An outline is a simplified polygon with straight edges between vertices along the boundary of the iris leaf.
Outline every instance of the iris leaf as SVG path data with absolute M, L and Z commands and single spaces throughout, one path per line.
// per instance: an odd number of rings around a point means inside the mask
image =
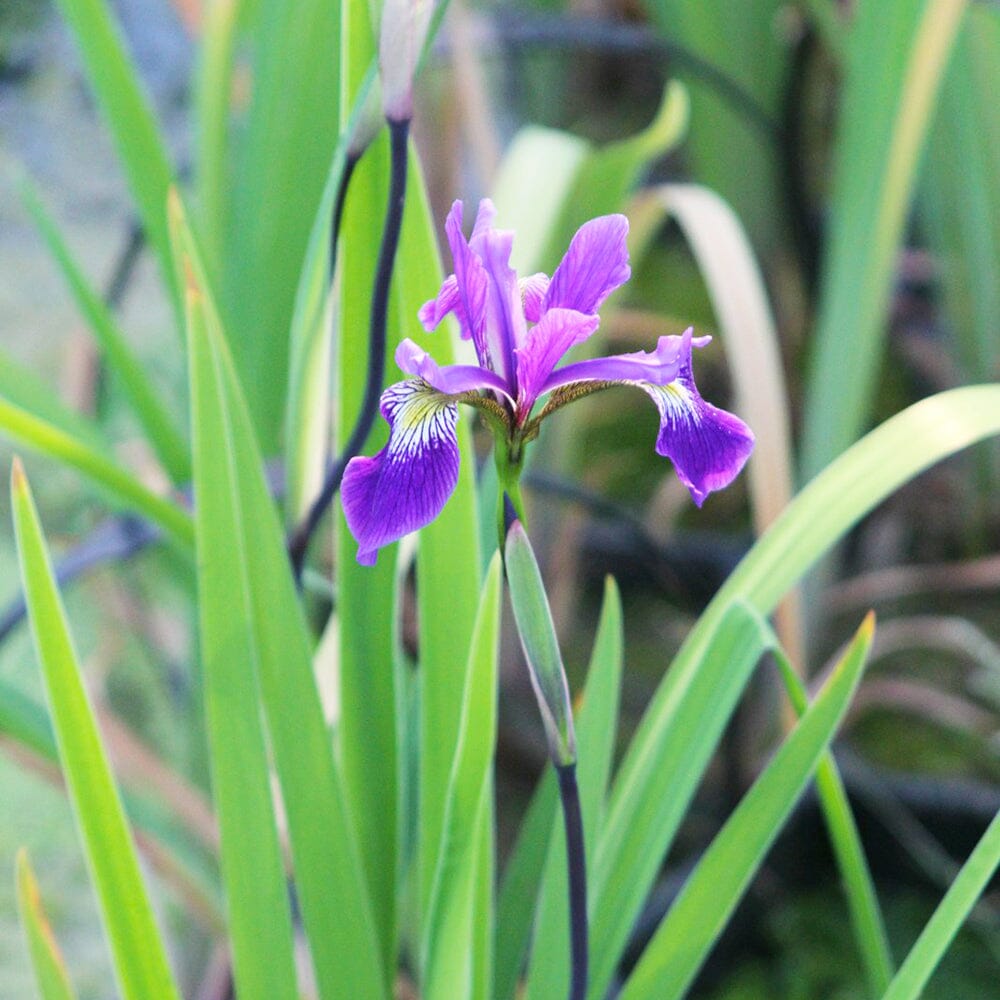
M 500 556 L 494 555 L 484 583 L 465 675 L 466 680 L 462 696 L 458 742 L 445 798 L 443 846 L 439 856 L 424 933 L 423 991 L 428 1000 L 460 1000 L 473 995 L 474 959 L 473 938 L 481 915 L 475 912 L 480 830 L 492 789 L 492 764 L 496 731 L 497 663 L 501 587 Z
M 43 908 L 39 888 L 26 851 L 23 847 L 18 853 L 16 863 L 16 872 L 18 907 L 28 944 L 38 990 L 42 1000 L 74 1000 L 76 995 L 71 985 L 63 958 Z
M 733 616 L 734 601 L 745 601 L 760 615 L 770 614 L 776 604 L 855 522 L 888 495 L 932 464 L 976 442 L 1000 433 L 1000 386 L 972 386 L 939 394 L 913 405 L 872 432 L 824 470 L 794 500 L 737 567 L 698 620 L 652 700 L 613 785 L 607 823 L 599 847 L 593 899 L 595 913 L 592 998 L 603 995 L 631 929 L 643 893 L 636 887 L 650 884 L 673 833 L 662 830 L 662 818 L 652 821 L 642 813 L 669 786 L 672 799 L 680 785 L 661 782 L 665 763 L 662 740 L 678 738 L 675 729 L 691 694 L 707 674 L 722 666 L 706 654 L 724 633 L 723 626 Z M 626 899 L 612 907 L 615 885 L 627 886 Z M 694 726 L 698 731 L 721 710 L 715 705 Z M 726 671 L 721 682 L 726 691 L 732 674 Z M 730 654 L 744 664 L 739 647 Z
M 22 190 L 22 198 L 72 293 L 75 301 L 109 365 L 118 377 L 131 405 L 160 461 L 175 485 L 182 485 L 190 479 L 190 463 L 187 445 L 138 359 L 127 342 L 109 309 L 94 291 L 76 261 L 53 220 L 32 187 L 26 184 Z
M 698 863 L 668 913 L 659 926 L 622 991 L 622 1000 L 676 1000 L 683 996 L 804 789 L 844 715 L 862 673 L 874 631 L 874 615 L 868 616 L 817 698 L 734 811 Z
M 15 460 L 12 478 L 12 503 L 21 571 L 37 656 L 40 662 L 61 762 L 112 954 L 118 984 L 125 1000 L 146 1000 L 150 997 L 179 998 L 141 875 L 131 835 L 84 685 L 31 492 L 19 462 Z
M 209 702 L 220 823 L 224 841 L 223 866 L 228 885 L 240 893 L 230 912 L 241 919 L 241 961 L 257 970 L 241 980 L 265 997 L 268 978 L 279 997 L 295 987 L 285 961 L 290 929 L 268 796 L 268 776 L 257 702 L 263 711 L 283 798 L 296 877 L 296 888 L 321 997 L 384 998 L 388 989 L 339 770 L 335 762 L 312 670 L 311 645 L 292 577 L 277 514 L 266 483 L 250 417 L 217 316 L 203 288 L 204 270 L 196 258 L 189 261 L 190 338 L 196 443 L 196 483 L 202 623 L 206 677 L 215 670 L 215 707 Z M 246 833 L 237 820 L 244 801 L 259 811 L 247 820 L 260 852 L 263 876 L 233 848 Z M 241 683 L 224 675 L 234 668 L 243 673 L 247 696 L 240 712 L 219 710 L 225 686 Z M 260 942 L 260 922 L 272 910 L 277 961 Z M 177 242 L 181 248 L 197 252 L 176 205 Z M 252 882 L 267 876 L 265 900 L 249 899 L 253 884 L 241 884 L 249 870 Z M 241 741 L 230 731 L 237 725 L 247 732 L 246 760 L 232 749 Z M 256 795 L 246 795 L 247 775 L 256 767 Z M 219 779 L 220 755 L 226 762 L 225 788 Z
M 167 193 L 173 181 L 173 169 L 151 107 L 133 63 L 125 48 L 119 29 L 105 0 L 59 0 L 59 6 L 71 28 L 81 52 L 88 76 L 110 129 L 148 240 L 157 255 L 164 283 L 175 306 L 179 322 L 182 313 L 179 287 L 175 280 L 166 217 Z
M 920 156 L 941 83 L 966 5 L 965 0 L 892 0 L 884 3 L 860 4 L 851 33 L 835 158 L 830 234 L 805 401 L 802 467 L 806 478 L 813 476 L 856 439 L 870 416 L 883 349 L 886 314 L 895 273 L 895 264 Z

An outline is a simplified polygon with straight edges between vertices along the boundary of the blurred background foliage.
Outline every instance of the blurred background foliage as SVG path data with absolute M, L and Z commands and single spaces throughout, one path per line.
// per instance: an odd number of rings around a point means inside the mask
M 586 664 L 605 573 L 614 573 L 625 593 L 627 655 L 621 744 L 691 623 L 786 495 L 875 423 L 935 390 L 997 379 L 1000 335 L 1000 6 L 992 2 L 853 3 L 830 0 L 522 0 L 516 5 L 453 1 L 420 84 L 415 134 L 435 221 L 455 197 L 495 196 L 502 226 L 518 230 L 519 270 L 551 269 L 570 232 L 591 215 L 625 209 L 633 219 L 633 280 L 605 317 L 603 336 L 618 350 L 638 349 L 689 325 L 720 337 L 697 359 L 703 395 L 760 413 L 788 434 L 788 448 L 772 434 L 755 482 L 746 477 L 696 516 L 649 446 L 655 419 L 645 399 L 618 392 L 592 398 L 544 435 L 527 486 L 570 671 Z M 902 489 L 853 530 L 800 609 L 786 609 L 784 640 L 817 677 L 865 609 L 873 605 L 881 618 L 870 670 L 839 746 L 898 951 L 904 948 L 1000 803 L 997 725 L 1000 708 L 1000 451 L 994 442 L 939 465 Z M 296 281 L 346 99 L 334 61 L 338 27 L 325 0 L 204 5 L 195 0 L 120 0 L 113 5 L 144 81 L 170 156 L 198 204 L 200 233 L 264 451 L 279 454 Z M 166 238 L 133 201 L 63 22 L 48 0 L 3 0 L 0 16 L 0 390 L 71 423 L 81 411 L 142 479 L 163 486 L 163 474 L 127 405 L 126 388 L 100 358 L 18 193 L 20 173 L 29 173 L 72 250 L 183 427 L 185 370 L 169 299 L 156 280 Z M 148 775 L 150 749 L 198 790 L 206 782 L 187 568 L 167 551 L 151 550 L 133 563 L 118 557 L 69 592 L 69 608 L 101 707 L 122 725 L 119 760 Z M 842 961 L 848 924 L 831 903 L 836 877 L 815 803 L 807 799 L 775 849 L 704 973 L 696 993 L 712 999 L 862 997 L 862 970 Z M 106 996 L 107 969 L 65 800 L 45 784 L 52 767 L 13 738 L 0 708 L 6 753 L 0 760 L 0 859 L 29 843 L 38 869 L 58 872 L 63 894 L 48 904 L 84 996 Z M 680 879 L 748 785 L 782 725 L 776 683 L 764 674 L 739 712 L 667 864 L 644 921 L 654 927 Z M 504 659 L 498 775 L 502 854 L 546 758 L 527 681 L 511 654 Z M 949 1000 L 990 997 L 1000 948 L 999 900 L 988 894 L 925 995 Z M 65 548 L 107 525 L 104 501 L 67 469 L 33 459 L 51 536 Z M 758 277 L 767 299 L 750 346 L 757 365 L 733 368 L 742 331 L 726 321 L 696 237 L 700 226 L 707 254 Z M 5 998 L 31 996 L 10 879 L 0 878 L 0 982 Z M 24 628 L 13 627 L 0 648 L 2 702 L 41 697 Z M 171 926 L 190 982 L 212 963 L 197 924 L 172 904 Z M 724 199 L 739 222 L 730 232 L 702 207 L 685 213 L 677 185 L 700 185 Z M 6 598 L 16 599 L 12 540 L 0 544 Z M 385 149 L 375 150 L 365 184 L 380 201 Z M 233 37 L 233 50 L 194 52 L 198 37 Z M 190 869 L 213 879 L 207 851 L 193 851 Z M 193 107 L 203 124 L 231 114 L 228 130 L 193 129 Z M 236 16 L 235 33 L 211 35 L 214 19 Z M 778 370 L 782 394 L 757 392 Z M 44 719 L 33 734 L 45 748 Z

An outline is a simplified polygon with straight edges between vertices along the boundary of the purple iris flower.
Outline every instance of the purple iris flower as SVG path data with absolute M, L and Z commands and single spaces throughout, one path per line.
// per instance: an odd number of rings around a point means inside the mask
M 537 435 L 540 420 L 572 399 L 614 385 L 638 386 L 652 398 L 661 416 L 655 451 L 671 459 L 680 478 L 699 507 L 709 493 L 727 486 L 743 467 L 753 447 L 753 432 L 738 418 L 703 401 L 696 389 L 691 368 L 692 348 L 706 346 L 710 337 L 693 338 L 690 328 L 681 336 L 661 336 L 653 352 L 638 352 L 559 365 L 567 351 L 588 338 L 599 326 L 597 311 L 609 294 L 629 279 L 626 217 L 618 215 L 601 216 L 581 226 L 551 278 L 541 273 L 519 280 L 509 263 L 513 233 L 493 229 L 495 210 L 490 200 L 482 200 L 470 240 L 462 234 L 462 202 L 454 203 L 445 225 L 455 267 L 436 297 L 420 308 L 419 319 L 430 332 L 450 313 L 456 314 L 463 338 L 472 340 L 479 365 L 439 365 L 411 339 L 402 340 L 395 355 L 398 368 L 411 377 L 387 388 L 381 398 L 381 412 L 390 425 L 389 443 L 374 457 L 356 457 L 348 464 L 342 484 L 342 500 L 349 529 L 359 543 L 358 562 L 373 565 L 378 549 L 431 522 L 440 512 L 457 484 L 459 457 L 455 430 L 459 401 L 481 409 L 498 438 L 498 468 L 516 485 L 525 443 Z M 548 402 L 533 416 L 537 401 L 548 394 Z

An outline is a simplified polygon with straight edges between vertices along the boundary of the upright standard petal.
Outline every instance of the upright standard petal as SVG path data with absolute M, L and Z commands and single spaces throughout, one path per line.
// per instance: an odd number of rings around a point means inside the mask
M 386 446 L 374 457 L 355 457 L 348 463 L 342 485 L 342 501 L 347 524 L 359 547 L 357 558 L 362 565 L 374 565 L 379 548 L 425 526 L 439 514 L 455 488 L 459 467 L 459 455 L 455 431 L 458 407 L 422 379 L 411 379 L 389 387 L 381 396 L 381 412 L 390 425 L 390 438 Z
M 561 359 L 571 348 L 587 339 L 598 328 L 599 318 L 595 315 L 587 315 L 568 309 L 553 309 L 546 312 L 528 334 L 524 345 L 517 352 L 519 398 L 517 402 L 522 421 L 527 418 L 534 403 L 544 390 L 546 382 Z
M 580 227 L 574 236 L 566 253 L 551 278 L 544 303 L 544 308 L 570 308 L 586 314 L 595 313 L 610 293 L 630 279 L 627 247 L 628 221 L 624 215 L 608 215 L 591 220 Z
M 541 271 L 533 275 L 519 279 L 519 284 L 525 317 L 528 322 L 536 323 L 540 320 L 543 310 L 544 301 L 549 285 L 549 277 Z
M 468 247 L 481 262 L 488 276 L 488 291 L 486 299 L 486 338 L 492 362 L 490 366 L 505 378 L 516 394 L 515 349 L 522 345 L 526 336 L 526 324 L 517 275 L 509 264 L 513 241 L 513 232 L 495 230 L 490 226 L 494 212 L 492 203 L 485 199 L 480 205 L 479 217 Z
M 462 232 L 463 208 L 461 201 L 456 201 L 449 212 L 445 228 L 453 260 L 454 272 L 445 279 L 436 298 L 424 303 L 417 315 L 426 330 L 433 330 L 448 313 L 454 312 L 459 322 L 462 338 L 472 340 L 481 364 L 486 367 L 493 367 L 486 335 L 487 305 L 489 279 L 482 262 L 470 248 Z

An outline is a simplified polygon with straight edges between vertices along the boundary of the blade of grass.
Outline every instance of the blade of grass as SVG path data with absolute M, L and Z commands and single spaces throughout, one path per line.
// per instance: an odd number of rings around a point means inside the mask
M 917 1000 L 941 958 L 990 880 L 1000 865 L 1000 814 L 992 821 L 922 932 L 881 1000 Z
M 816 772 L 816 786 L 831 843 L 841 875 L 855 933 L 872 996 L 881 996 L 892 978 L 894 969 L 887 933 L 873 882 L 844 785 L 832 754 L 828 752 L 823 755 Z M 809 708 L 807 692 L 789 659 L 776 643 L 774 652 L 789 699 L 797 716 L 801 718 Z
M 870 612 L 823 689 L 709 846 L 639 960 L 622 993 L 622 1000 L 676 1000 L 684 995 L 807 784 L 846 711 L 863 670 L 874 629 L 874 617 Z
M 199 229 L 210 274 L 216 279 L 221 273 L 226 230 L 226 192 L 229 181 L 229 135 L 231 106 L 234 102 L 233 73 L 241 17 L 245 15 L 246 0 L 216 0 L 205 5 L 194 85 L 196 189 Z
M 126 1000 L 147 1000 L 151 997 L 179 998 L 146 892 L 128 826 L 84 686 L 31 493 L 19 461 L 15 459 L 11 484 L 15 528 L 22 578 L 28 605 L 36 651 L 41 666 L 62 766 L 112 953 L 118 984 Z
M 257 0 L 248 13 L 247 39 L 253 84 L 242 128 L 234 134 L 225 208 L 226 232 L 223 244 L 221 309 L 226 329 L 234 334 L 230 345 L 265 456 L 274 454 L 278 446 L 288 385 L 289 336 L 298 276 L 340 128 L 340 5 L 323 0 Z M 365 286 L 346 286 L 358 295 Z
M 0 352 L 0 399 L 4 399 L 18 408 L 31 414 L 98 452 L 110 452 L 110 447 L 101 428 L 94 422 L 66 406 L 53 388 L 40 379 L 34 372 L 18 363 L 5 352 Z
M 699 652 L 695 671 L 676 684 L 676 660 L 666 677 L 675 682 L 666 714 L 653 722 L 648 718 L 634 740 L 629 754 L 630 770 L 617 776 L 609 812 L 592 856 L 591 927 L 591 982 L 588 997 L 603 997 L 648 891 L 726 724 L 758 660 L 769 647 L 771 641 L 758 616 L 741 603 L 733 603 L 716 620 L 707 643 Z
M 321 997 L 381 1000 L 388 994 L 387 972 L 378 953 L 376 935 L 340 774 L 336 766 L 313 673 L 311 645 L 292 577 L 276 512 L 265 478 L 247 406 L 215 310 L 206 296 L 203 316 L 192 325 L 191 349 L 204 371 L 193 369 L 200 400 L 212 418 L 197 423 L 196 441 L 203 457 L 201 475 L 208 478 L 217 507 L 203 561 L 212 558 L 215 571 L 225 571 L 231 591 L 234 572 L 245 601 L 228 627 L 243 636 L 244 662 L 254 665 L 283 798 L 295 868 L 297 895 L 310 945 Z M 212 462 L 229 466 L 222 491 L 212 481 Z M 193 250 L 195 245 L 178 214 L 179 241 Z M 191 267 L 203 280 L 200 263 Z M 203 496 L 196 478 L 196 495 Z
M 395 967 L 398 931 L 397 888 L 401 864 L 401 759 L 397 713 L 400 685 L 393 635 L 396 628 L 396 547 L 384 549 L 375 567 L 362 567 L 356 563 L 356 548 L 338 503 L 334 514 L 340 714 L 337 736 L 345 789 L 354 823 L 383 962 L 387 969 Z M 367 378 L 370 311 L 380 228 L 385 214 L 389 179 L 389 146 L 384 129 L 354 170 L 342 216 L 338 254 L 339 287 L 344 290 L 335 304 L 333 403 L 334 425 L 333 452 L 339 455 L 351 434 L 360 410 Z M 376 52 L 367 0 L 351 0 L 341 4 L 340 111 L 342 125 L 346 122 Z M 384 422 L 379 418 L 363 454 L 371 454 L 385 442 Z M 398 334 L 396 317 L 389 308 L 386 357 L 391 359 Z M 407 265 L 404 231 L 396 263 L 396 280 Z M 466 643 L 460 654 L 463 662 L 469 647 Z
M 642 896 L 671 837 L 660 837 L 642 812 L 655 797 L 662 766 L 661 740 L 674 733 L 685 692 L 695 686 L 705 671 L 706 652 L 716 640 L 720 628 L 732 614 L 733 601 L 744 600 L 760 615 L 769 615 L 779 600 L 859 518 L 899 487 L 932 464 L 976 442 L 1000 433 L 1000 386 L 974 386 L 945 392 L 915 404 L 866 436 L 819 475 L 794 500 L 736 568 L 696 623 L 649 705 L 613 785 L 607 823 L 600 845 L 596 878 L 592 998 L 606 988 L 633 923 L 635 910 L 630 904 L 622 914 L 608 906 L 599 884 L 608 880 L 628 886 L 628 899 Z M 646 857 L 638 850 L 623 850 L 625 832 L 634 838 L 651 838 L 653 863 L 639 874 L 633 874 L 635 859 Z M 613 925 L 599 932 L 602 923 Z
M 77 263 L 57 227 L 31 184 L 25 180 L 21 190 L 22 199 L 71 291 L 77 306 L 102 350 L 111 368 L 117 375 L 135 413 L 156 453 L 174 484 L 180 485 L 190 480 L 190 464 L 188 447 L 145 372 L 120 330 L 109 309 L 93 290 Z
M 76 996 L 69 979 L 64 960 L 43 908 L 39 888 L 26 851 L 22 847 L 18 852 L 16 860 L 16 877 L 18 908 L 22 925 L 27 939 L 38 991 L 43 1000 L 73 1000 Z
M 192 546 L 194 537 L 191 517 L 176 504 L 151 492 L 130 475 L 88 444 L 65 431 L 0 398 L 0 433 L 15 442 L 76 469 L 101 488 L 110 499 L 143 515 L 161 526 L 168 535 L 187 550 Z
M 594 848 L 600 834 L 617 727 L 623 652 L 622 615 L 620 596 L 615 582 L 609 577 L 605 584 L 604 599 L 581 705 L 577 711 L 578 780 L 588 866 L 588 872 L 592 872 Z M 547 860 L 538 901 L 530 971 L 524 1000 L 541 1000 L 567 995 L 570 981 L 569 928 L 567 903 L 568 877 L 565 839 L 557 827 L 551 827 Z M 503 935 L 510 930 L 501 928 Z
M 473 937 L 476 932 L 474 899 L 480 865 L 477 857 L 482 838 L 480 828 L 490 788 L 496 726 L 496 681 L 501 585 L 500 558 L 498 553 L 493 557 L 484 583 L 465 674 L 466 679 L 460 705 L 459 737 L 445 799 L 443 845 L 434 879 L 426 924 L 423 928 L 423 995 L 430 1000 L 459 1000 L 473 995 Z
M 805 401 L 802 467 L 805 479 L 813 476 L 857 438 L 869 418 L 884 341 L 883 329 L 907 210 L 922 149 L 939 88 L 965 8 L 966 0 L 890 0 L 860 5 L 852 29 L 835 156 L 832 222 Z
M 220 859 L 227 906 L 235 986 L 241 996 L 253 1000 L 293 1000 L 298 996 L 293 956 L 291 916 L 273 808 L 265 735 L 262 727 L 258 670 L 252 640 L 251 596 L 247 591 L 244 567 L 234 560 L 243 531 L 238 503 L 239 489 L 229 439 L 223 379 L 209 342 L 207 308 L 201 292 L 194 286 L 188 292 L 188 351 L 191 373 L 194 484 L 196 496 L 199 618 L 205 706 L 213 794 L 221 837 Z
M 175 307 L 179 326 L 182 316 L 182 306 L 173 268 L 166 218 L 167 192 L 173 180 L 173 170 L 153 113 L 135 68 L 125 48 L 118 28 L 105 0 L 59 0 L 59 6 L 76 39 L 91 83 L 110 129 L 148 240 L 157 255 L 164 284 Z

